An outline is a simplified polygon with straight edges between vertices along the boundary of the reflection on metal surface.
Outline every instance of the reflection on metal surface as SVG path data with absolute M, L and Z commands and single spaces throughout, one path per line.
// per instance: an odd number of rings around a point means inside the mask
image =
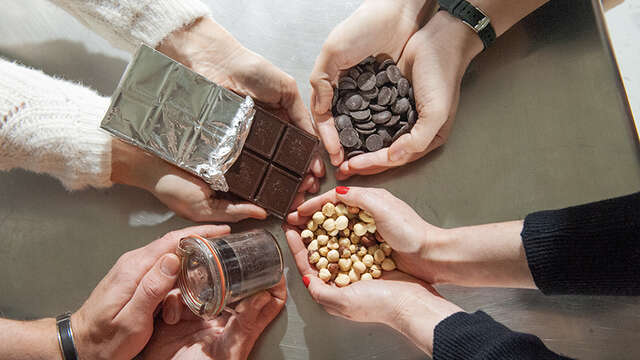
M 636 191 L 640 186 L 640 159 L 625 100 L 607 43 L 603 40 L 591 2 L 585 1 L 552 1 L 506 33 L 472 63 L 464 78 L 458 113 L 448 143 L 424 159 L 381 175 L 349 179 L 349 185 L 384 187 L 408 203 L 427 220 L 439 226 L 450 227 L 521 218 L 531 211 L 587 202 Z M 0 174 L 0 206 L 3 236 L 0 240 L 0 313 L 17 319 L 48 316 L 78 307 L 123 252 L 143 245 L 169 231 L 191 224 L 176 217 L 155 227 L 130 227 L 128 213 L 158 205 L 149 194 L 120 186 L 105 192 L 67 193 L 56 181 L 18 171 Z M 534 290 L 482 289 L 441 286 L 442 294 L 468 311 L 483 309 L 510 328 L 539 335 L 551 349 L 575 358 L 629 360 L 640 359 L 640 299 L 620 297 L 546 297 Z M 251 356 L 256 359 L 423 359 L 425 355 L 397 333 L 384 326 L 346 321 L 329 315 L 311 299 L 303 285 L 276 219 L 265 222 L 249 221 L 233 226 L 234 232 L 265 226 L 277 236 L 284 255 L 289 293 L 287 307 L 260 338 Z M 304 99 L 310 98 L 308 79 L 321 46 L 330 31 L 359 5 L 361 1 L 207 0 L 217 21 L 247 46 L 296 78 Z M 113 66 L 114 51 L 90 32 L 44 0 L 24 0 L 19 3 L 24 12 L 4 17 L 0 30 L 0 53 L 21 59 L 50 65 L 59 76 L 76 79 L 80 76 L 96 89 L 113 89 L 125 63 Z M 321 190 L 336 186 L 330 170 Z M 104 76 L 90 77 L 97 69 L 110 71 L 111 83 Z M 40 45 L 56 52 L 42 52 Z
M 238 158 L 250 128 L 255 111 L 253 100 L 249 97 L 244 98 L 216 84 L 146 45 L 140 45 L 123 76 L 102 122 L 101 127 L 121 139 L 139 147 L 207 181 L 214 190 L 229 191 L 224 174 Z

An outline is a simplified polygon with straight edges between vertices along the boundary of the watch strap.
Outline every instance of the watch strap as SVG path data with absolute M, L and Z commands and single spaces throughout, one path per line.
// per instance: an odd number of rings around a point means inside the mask
M 73 331 L 71 325 L 71 312 L 66 313 L 56 317 L 56 323 L 58 334 L 58 341 L 63 358 L 63 360 L 78 360 L 78 356 L 76 347 L 74 342 L 73 335 Z
M 440 9 L 448 11 L 453 16 L 459 19 L 477 33 L 483 43 L 485 49 L 489 47 L 496 39 L 496 34 L 489 17 L 480 9 L 467 1 L 463 0 L 439 0 Z

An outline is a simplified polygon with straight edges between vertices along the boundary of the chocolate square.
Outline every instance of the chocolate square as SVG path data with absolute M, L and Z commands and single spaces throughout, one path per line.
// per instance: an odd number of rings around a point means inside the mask
M 261 187 L 256 196 L 256 203 L 260 206 L 282 217 L 286 215 L 293 200 L 297 192 L 301 179 L 278 167 L 271 164 L 263 181 Z
M 245 147 L 254 151 L 266 158 L 271 159 L 277 146 L 283 132 L 286 126 L 286 123 L 275 116 L 260 108 L 256 108 L 256 112 L 254 117 L 252 126 L 245 142 Z
M 267 162 L 255 155 L 245 150 L 243 150 L 240 156 L 229 170 L 225 173 L 225 178 L 229 186 L 229 191 L 243 198 L 251 201 L 256 193 L 266 171 L 268 166 Z
M 292 126 L 288 126 L 276 152 L 273 159 L 276 163 L 294 172 L 300 176 L 304 175 L 306 171 L 313 152 L 318 141 L 312 136 L 308 134 L 303 130 Z

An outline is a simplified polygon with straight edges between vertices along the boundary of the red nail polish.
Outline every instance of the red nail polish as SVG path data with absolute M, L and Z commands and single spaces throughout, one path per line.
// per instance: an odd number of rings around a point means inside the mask
M 338 194 L 345 195 L 349 191 L 349 187 L 343 186 L 337 186 L 335 190 Z
M 304 284 L 307 289 L 308 287 L 310 282 L 310 278 L 309 277 L 305 275 L 304 277 L 303 275 L 303 280 L 302 278 Z

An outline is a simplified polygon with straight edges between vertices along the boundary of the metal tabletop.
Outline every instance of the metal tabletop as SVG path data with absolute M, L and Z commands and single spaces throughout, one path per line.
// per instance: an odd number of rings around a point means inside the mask
M 553 1 L 510 30 L 472 63 L 463 81 L 461 101 L 451 137 L 443 148 L 413 164 L 377 176 L 353 178 L 348 184 L 384 187 L 413 206 L 424 218 L 438 226 L 449 227 L 521 218 L 533 210 L 567 206 L 637 191 L 640 187 L 640 161 L 635 130 L 603 25 L 598 0 Z M 167 210 L 152 196 L 140 190 L 119 186 L 103 191 L 92 190 L 69 193 L 54 179 L 19 171 L 0 174 L 0 316 L 23 319 L 50 316 L 79 307 L 122 252 L 139 247 L 169 231 L 191 224 L 177 217 L 161 221 Z M 640 359 L 640 299 L 624 297 L 544 296 L 533 290 L 479 289 L 441 286 L 441 293 L 470 312 L 481 308 L 515 330 L 535 333 L 552 349 L 580 359 Z M 3 1 L 4 16 L 0 24 L 0 55 L 88 85 L 107 95 L 114 90 L 130 55 L 117 50 L 62 11 L 43 0 Z M 399 334 L 383 326 L 355 323 L 332 317 L 310 299 L 289 252 L 285 252 L 289 296 L 286 308 L 261 337 L 251 357 L 258 359 L 417 359 L 425 356 Z M 209 0 L 215 18 L 249 48 L 262 55 L 295 77 L 305 99 L 309 97 L 308 77 L 323 42 L 330 30 L 358 6 L 359 1 L 299 1 Z M 252 221 L 233 226 L 234 231 L 263 226 L 275 233 L 286 250 L 286 242 L 276 219 L 261 223 Z M 142 227 L 140 220 L 155 214 L 160 224 Z M 329 189 L 336 184 L 330 173 L 322 188 Z

